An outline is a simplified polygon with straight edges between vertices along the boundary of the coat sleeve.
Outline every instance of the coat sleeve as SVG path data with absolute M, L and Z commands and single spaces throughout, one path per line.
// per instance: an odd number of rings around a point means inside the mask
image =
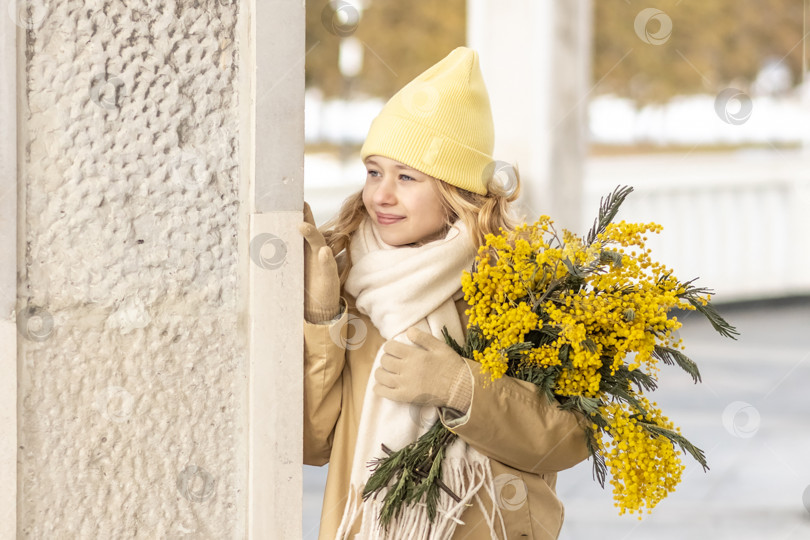
M 341 411 L 342 393 L 342 375 L 345 364 L 346 324 L 349 311 L 343 306 L 343 312 L 336 320 L 318 324 L 304 321 L 304 379 L 303 460 L 304 464 L 321 466 L 329 461 L 336 424 Z
M 489 374 L 480 372 L 480 364 L 472 360 L 465 359 L 474 381 L 471 404 L 466 414 L 460 416 L 449 409 L 443 409 L 441 417 L 443 424 L 476 449 L 489 457 L 516 469 L 532 473 L 557 472 L 571 467 L 588 458 L 585 427 L 588 421 L 582 413 L 558 409 L 558 401 L 551 402 L 544 396 L 540 395 L 534 384 L 506 376 L 491 382 Z

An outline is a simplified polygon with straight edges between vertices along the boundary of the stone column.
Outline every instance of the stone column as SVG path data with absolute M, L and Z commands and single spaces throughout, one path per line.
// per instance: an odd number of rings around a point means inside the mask
M 16 539 L 17 489 L 17 333 L 15 323 L 17 244 L 17 152 L 17 59 L 16 36 L 18 29 L 15 19 L 2 12 L 0 16 L 0 255 L 0 331 L 0 525 L 0 540 Z
M 251 352 L 250 393 L 250 497 L 249 518 L 251 538 L 302 538 L 302 515 L 303 323 L 303 241 L 297 228 L 302 219 L 303 199 L 304 129 L 304 72 L 305 52 L 304 3 L 281 0 L 257 2 L 254 31 L 256 36 L 255 135 L 255 177 L 251 190 L 254 203 L 250 227 Z
M 300 2 L 141 0 L 126 2 L 99 0 L 12 0 L 4 3 L 0 30 L 0 248 L 6 254 L 0 260 L 0 515 L 2 534 L 23 538 L 300 538 L 301 419 L 302 242 L 295 228 L 302 216 L 304 4 Z M 19 82 L 14 89 L 15 45 Z
M 592 7 L 591 0 L 553 0 L 536 2 L 523 0 L 468 0 L 468 45 L 479 51 L 482 69 L 489 90 L 495 122 L 495 158 L 517 164 L 523 181 L 522 201 L 527 220 L 532 221 L 545 212 L 563 226 L 579 232 L 582 194 L 583 162 L 586 156 L 586 106 L 590 88 Z

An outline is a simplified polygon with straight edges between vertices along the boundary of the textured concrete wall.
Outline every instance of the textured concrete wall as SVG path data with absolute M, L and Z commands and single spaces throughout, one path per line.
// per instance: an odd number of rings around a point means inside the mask
M 247 254 L 239 245 L 247 215 L 240 205 L 244 189 L 239 170 L 237 3 L 226 0 L 190 1 L 157 0 L 113 1 L 52 0 L 31 2 L 18 14 L 26 28 L 20 144 L 25 146 L 20 189 L 17 320 L 19 331 L 18 537 L 23 538 L 228 538 L 244 536 L 246 393 L 246 338 L 244 278 L 239 271 Z
M 16 537 L 17 458 L 17 334 L 15 322 L 16 293 L 17 289 L 16 277 L 17 211 L 16 191 L 17 183 L 17 156 L 18 152 L 16 123 L 17 109 L 17 51 L 16 42 L 18 29 L 12 17 L 0 16 L 0 526 L 0 540 L 10 540 Z

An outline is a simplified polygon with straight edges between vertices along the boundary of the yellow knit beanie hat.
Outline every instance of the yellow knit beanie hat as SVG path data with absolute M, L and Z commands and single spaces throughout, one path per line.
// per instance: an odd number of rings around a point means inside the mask
M 477 52 L 466 47 L 457 47 L 444 58 L 426 70 L 392 96 L 372 123 L 360 153 L 362 161 L 372 155 L 378 155 L 395 160 L 426 174 L 463 189 L 483 195 L 487 193 L 488 178 L 493 171 L 494 128 L 489 98 L 480 68 Z

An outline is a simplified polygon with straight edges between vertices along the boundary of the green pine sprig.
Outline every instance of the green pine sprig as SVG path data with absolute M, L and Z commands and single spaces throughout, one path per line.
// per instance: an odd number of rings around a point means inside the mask
M 705 454 L 703 450 L 695 446 L 683 436 L 675 431 L 664 427 L 652 422 L 647 421 L 638 416 L 637 420 L 641 426 L 653 435 L 660 435 L 665 437 L 670 440 L 673 444 L 677 444 L 685 453 L 689 453 L 703 467 L 704 472 L 709 470 Z
M 371 462 L 372 473 L 364 488 L 362 497 L 366 499 L 384 488 L 389 488 L 383 499 L 383 504 L 380 514 L 380 527 L 387 529 L 392 519 L 399 517 L 404 506 L 419 502 L 424 499 L 430 521 L 435 519 L 441 490 L 445 492 L 458 503 L 461 499 L 441 481 L 442 465 L 446 450 L 457 437 L 438 420 L 429 430 L 414 442 L 397 451 L 393 451 L 382 444 L 382 449 L 388 456 Z
M 600 206 L 598 216 L 595 220 L 593 225 L 587 236 L 587 245 L 591 245 L 596 239 L 599 234 L 603 233 L 615 217 L 621 205 L 629 194 L 634 190 L 629 186 L 620 186 L 605 198 L 600 198 Z
M 710 302 L 705 303 L 700 299 L 701 295 L 714 294 L 713 290 L 703 287 L 695 287 L 691 285 L 697 278 L 683 284 L 686 290 L 677 296 L 686 299 L 695 309 L 706 317 L 715 330 L 723 336 L 731 338 L 736 340 L 739 333 L 734 326 L 730 325 L 719 313 L 714 305 Z
M 677 365 L 690 375 L 695 383 L 702 382 L 701 376 L 697 364 L 680 351 L 670 347 L 656 345 L 651 355 L 668 365 Z

